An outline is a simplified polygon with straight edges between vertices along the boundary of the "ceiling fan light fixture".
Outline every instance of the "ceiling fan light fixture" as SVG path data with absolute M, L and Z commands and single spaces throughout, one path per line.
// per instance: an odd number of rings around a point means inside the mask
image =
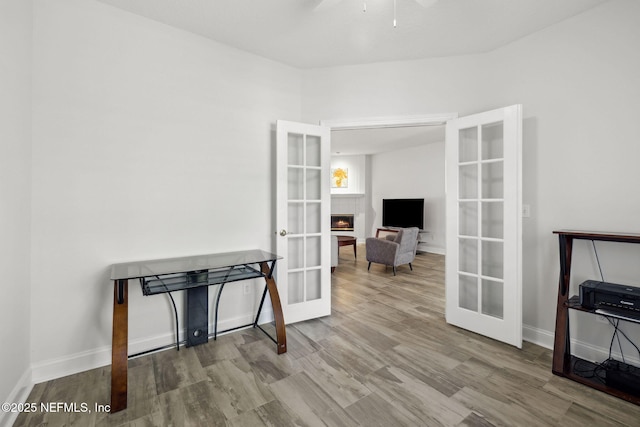
M 393 27 L 395 28 L 397 27 L 396 10 L 396 0 L 394 0 L 393 3 Z

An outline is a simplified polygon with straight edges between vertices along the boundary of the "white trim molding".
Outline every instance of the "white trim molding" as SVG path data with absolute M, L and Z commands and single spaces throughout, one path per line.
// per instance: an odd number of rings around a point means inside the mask
M 34 383 L 32 380 L 32 369 L 28 368 L 23 374 L 10 394 L 3 403 L 15 403 L 17 404 L 26 402 L 33 388 Z M 0 426 L 10 426 L 14 424 L 21 411 L 12 412 L 0 411 Z
M 90 370 L 111 364 L 111 345 L 98 348 L 36 363 L 32 365 L 28 378 L 35 384 Z M 175 345 L 175 335 L 172 331 L 150 337 L 136 339 L 129 341 L 129 354 L 133 355 L 155 349 Z M 254 314 L 249 314 L 218 322 L 218 330 L 225 330 L 252 323 L 255 319 Z M 274 316 L 270 313 L 265 313 L 267 301 L 265 301 L 265 306 L 259 320 L 260 324 L 272 321 Z M 214 325 L 210 322 L 208 331 L 213 331 Z M 186 331 L 181 329 L 180 338 L 182 339 Z M 219 333 L 220 337 L 226 333 Z M 24 399 L 28 396 L 29 391 Z
M 458 113 L 441 113 L 439 114 L 431 114 L 404 116 L 380 117 L 376 117 L 349 119 L 339 119 L 321 120 L 319 125 L 328 127 L 332 130 L 374 129 L 379 128 L 408 127 L 421 126 L 443 125 L 449 120 L 458 118 Z

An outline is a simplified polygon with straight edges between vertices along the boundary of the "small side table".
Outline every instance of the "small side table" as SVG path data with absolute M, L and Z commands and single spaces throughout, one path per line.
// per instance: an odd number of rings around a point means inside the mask
M 347 246 L 353 245 L 354 254 L 354 258 L 357 258 L 356 242 L 356 238 L 352 236 L 337 235 L 338 241 L 338 247 Z

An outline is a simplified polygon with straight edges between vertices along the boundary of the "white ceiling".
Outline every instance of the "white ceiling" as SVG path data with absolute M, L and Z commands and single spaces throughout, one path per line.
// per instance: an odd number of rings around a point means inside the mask
M 606 0 L 397 0 L 397 28 L 393 27 L 393 0 L 366 0 L 367 11 L 363 12 L 363 0 L 98 0 L 102 2 L 282 63 L 301 68 L 321 67 L 480 53 L 487 52 L 596 6 Z M 434 4 L 425 8 L 421 4 Z

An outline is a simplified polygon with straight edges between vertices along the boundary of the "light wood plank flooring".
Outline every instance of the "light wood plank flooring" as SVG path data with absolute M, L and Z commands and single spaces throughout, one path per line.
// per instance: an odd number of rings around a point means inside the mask
M 640 426 L 640 407 L 551 374 L 551 351 L 526 342 L 520 350 L 448 325 L 444 321 L 444 256 L 419 253 L 412 273 L 407 266 L 399 267 L 397 276 L 383 266 L 374 264 L 368 273 L 362 245 L 357 262 L 350 247 L 341 248 L 339 265 L 332 277 L 333 307 L 332 316 L 287 326 L 288 353 L 278 356 L 273 343 L 259 331 L 250 329 L 226 335 L 205 345 L 176 351 L 170 350 L 130 360 L 128 409 L 115 414 L 62 412 L 22 414 L 16 422 L 16 426 L 326 426 Z M 109 403 L 110 367 L 105 367 L 35 385 L 28 402 L 85 402 L 90 406 Z

